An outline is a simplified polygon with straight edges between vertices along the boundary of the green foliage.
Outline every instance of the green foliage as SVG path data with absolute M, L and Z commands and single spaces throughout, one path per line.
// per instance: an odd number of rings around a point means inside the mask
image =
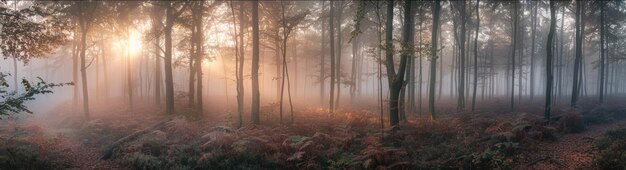
M 33 127 L 26 128 L 16 127 L 15 130 L 5 134 L 0 139 L 0 169 L 62 169 L 69 168 L 69 163 L 62 161 L 62 156 L 51 147 L 56 144 L 57 139 L 51 139 L 44 137 L 43 133 L 41 133 L 37 127 L 31 128 Z
M 598 165 L 604 169 L 626 169 L 626 128 L 616 130 L 605 133 L 604 137 L 599 140 L 596 145 L 600 151 L 598 156 L 594 159 L 594 163 Z
M 38 81 L 34 84 L 25 79 L 22 80 L 22 84 L 25 90 L 25 93 L 10 92 L 6 91 L 9 86 L 5 78 L 9 75 L 0 72 L 0 97 L 4 100 L 0 102 L 0 116 L 23 112 L 32 113 L 25 105 L 25 102 L 29 101 L 34 100 L 36 95 L 43 94 L 52 93 L 51 88 L 58 87 L 66 85 L 74 85 L 71 83 L 64 83 L 58 84 L 52 83 L 48 83 L 44 81 L 38 76 Z

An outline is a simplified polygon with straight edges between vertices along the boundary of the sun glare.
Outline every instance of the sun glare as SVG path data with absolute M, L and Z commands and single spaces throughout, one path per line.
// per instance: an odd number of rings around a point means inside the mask
M 129 35 L 128 37 L 121 37 L 120 38 L 113 42 L 115 48 L 125 53 L 128 52 L 128 53 L 131 57 L 136 55 L 141 52 L 142 44 L 142 38 L 141 33 L 135 30 L 130 30 Z
M 127 46 L 131 54 L 136 54 L 140 52 L 142 47 L 141 35 L 142 34 L 137 31 L 132 30 L 130 33 L 129 39 L 127 41 Z

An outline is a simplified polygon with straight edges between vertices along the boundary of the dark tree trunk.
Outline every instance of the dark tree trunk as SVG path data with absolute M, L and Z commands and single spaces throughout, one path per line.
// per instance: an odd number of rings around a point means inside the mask
M 260 124 L 260 100 L 259 83 L 258 79 L 259 61 L 259 28 L 258 7 L 259 3 L 258 0 L 254 0 L 252 3 L 252 36 L 253 42 L 252 46 L 253 50 L 252 55 L 252 68 L 251 72 L 252 88 L 252 105 L 251 110 L 252 120 L 251 118 L 253 124 Z
M 203 42 L 204 38 L 203 33 L 204 33 L 203 28 L 203 15 L 204 1 L 198 1 L 198 6 L 196 10 L 196 14 L 194 15 L 195 19 L 196 35 L 195 42 L 196 40 L 195 46 L 196 44 L 195 51 L 195 62 L 196 88 L 196 94 L 190 94 L 191 96 L 195 95 L 196 99 L 196 108 L 195 106 L 196 111 L 199 115 L 203 115 L 203 82 L 202 67 L 203 53 L 204 55 L 203 48 Z
M 582 58 L 582 39 L 583 35 L 581 27 L 582 27 L 582 21 L 581 17 L 583 14 L 582 15 L 583 2 L 579 0 L 577 0 L 576 3 L 575 24 L 576 28 L 576 41 L 575 39 L 576 46 L 573 75 L 572 88 L 570 107 L 574 108 L 576 106 L 580 90 L 581 75 L 580 70 L 581 70 Z
M 535 35 L 537 24 L 537 18 L 536 20 L 538 7 L 536 1 L 531 1 L 532 7 L 533 9 L 531 19 L 532 24 L 531 39 L 532 39 L 531 45 L 530 72 L 530 97 L 530 101 L 533 101 L 534 97 L 535 83 L 535 66 L 534 62 L 535 58 L 535 45 L 536 47 L 535 40 L 536 39 Z
M 336 62 L 335 55 L 335 38 L 334 33 L 335 35 L 334 22 L 334 1 L 330 1 L 330 5 L 329 30 L 330 38 L 329 37 L 330 45 L 330 87 L 329 106 L 329 110 L 332 114 L 335 110 L 335 91 L 336 69 L 335 60 Z
M 80 61 L 81 81 L 82 85 L 83 103 L 83 111 L 87 119 L 90 119 L 89 106 L 88 90 L 87 81 L 87 77 L 86 56 L 86 51 L 87 43 L 86 43 L 88 28 L 86 19 L 82 18 L 81 29 L 81 35 L 80 56 Z
M 164 64 L 165 66 L 165 81 L 166 103 L 166 114 L 173 114 L 175 110 L 174 107 L 174 91 L 173 84 L 172 61 L 172 29 L 174 22 L 174 7 L 171 6 L 171 3 L 168 2 L 166 13 L 166 22 L 164 30 L 165 42 Z
M 473 83 L 474 81 L 472 100 L 472 112 L 474 112 L 475 111 L 476 95 L 478 83 L 478 36 L 480 25 L 479 5 L 479 0 L 477 0 L 476 9 L 476 14 L 477 18 L 476 25 L 476 29 L 474 43 L 474 72 Z
M 511 74 L 511 78 L 510 105 L 510 112 L 514 111 L 515 89 L 515 55 L 517 43 L 518 19 L 518 11 L 517 7 L 519 2 L 515 1 L 512 9 L 513 15 L 514 16 L 512 21 L 513 23 L 512 41 L 511 58 L 511 70 L 510 68 Z
M 605 16 L 604 12 L 605 2 L 600 1 L 600 53 L 600 69 L 599 73 L 600 78 L 599 97 L 600 103 L 603 103 L 605 98 L 605 46 Z
M 439 26 L 440 18 L 440 4 L 439 0 L 438 0 L 433 3 L 432 9 L 433 13 L 433 25 L 431 33 L 431 37 L 432 39 L 431 41 L 433 45 L 432 45 L 430 50 L 431 56 L 430 70 L 431 77 L 430 81 L 429 98 L 429 109 L 430 117 L 431 121 L 436 119 L 435 104 L 435 91 L 436 69 L 436 64 L 438 56 L 436 55 L 437 47 L 437 35 Z
M 546 71 L 547 75 L 546 86 L 546 92 L 545 96 L 546 98 L 545 102 L 544 119 L 548 121 L 549 122 L 550 121 L 551 111 L 552 98 L 553 78 L 553 50 L 554 40 L 553 40 L 556 28 L 555 29 L 556 23 L 556 17 L 554 4 L 554 0 L 550 0 L 550 16 L 551 14 L 550 21 L 550 29 L 546 46 L 546 52 L 547 56 L 546 61 Z

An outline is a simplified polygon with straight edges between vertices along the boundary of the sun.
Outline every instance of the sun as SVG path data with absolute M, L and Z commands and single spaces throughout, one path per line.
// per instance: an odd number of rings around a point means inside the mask
M 141 51 L 142 45 L 142 37 L 140 32 L 134 30 L 130 32 L 127 42 L 126 46 L 131 54 L 137 54 Z

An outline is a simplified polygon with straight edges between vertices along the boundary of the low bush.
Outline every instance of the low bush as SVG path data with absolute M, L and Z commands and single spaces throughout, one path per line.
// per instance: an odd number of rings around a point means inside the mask
M 596 144 L 599 150 L 598 156 L 594 159 L 594 163 L 604 169 L 626 169 L 626 128 L 621 129 L 607 132 Z

